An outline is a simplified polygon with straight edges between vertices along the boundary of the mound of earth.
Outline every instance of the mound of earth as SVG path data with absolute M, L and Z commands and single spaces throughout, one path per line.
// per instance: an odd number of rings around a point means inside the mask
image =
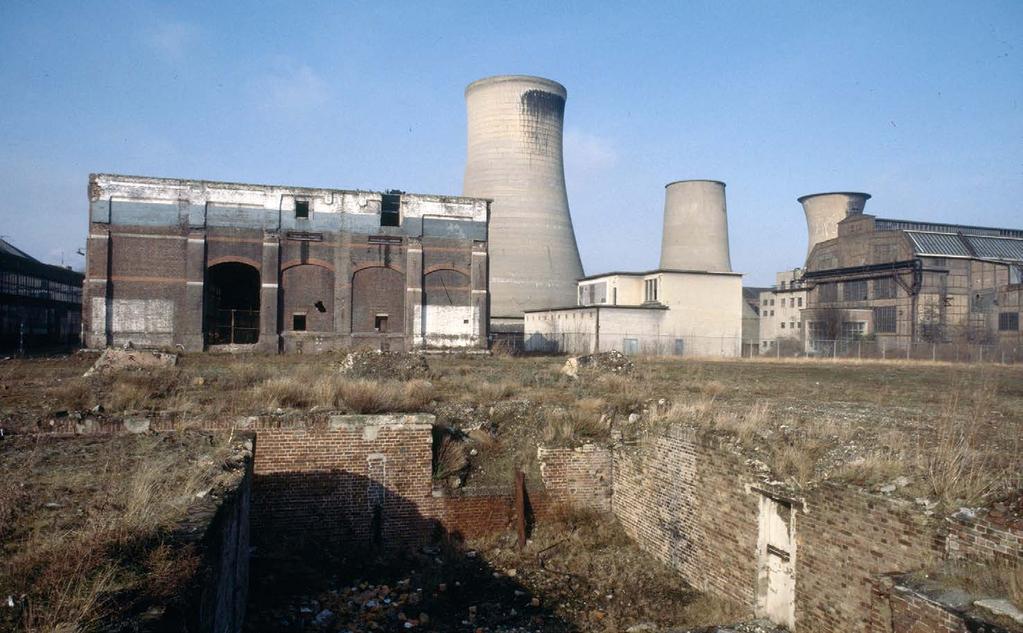
M 342 375 L 358 378 L 405 380 L 427 377 L 429 371 L 429 366 L 424 357 L 420 355 L 397 352 L 367 351 L 349 352 L 337 366 L 339 371 Z

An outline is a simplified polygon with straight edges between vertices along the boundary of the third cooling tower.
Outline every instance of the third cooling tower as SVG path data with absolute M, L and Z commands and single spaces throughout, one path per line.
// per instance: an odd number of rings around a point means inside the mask
M 576 281 L 583 273 L 568 206 L 563 167 L 563 120 L 567 91 L 561 84 L 547 79 L 527 76 L 496 76 L 472 82 L 465 90 L 468 121 L 467 160 L 463 190 L 465 196 L 492 198 L 489 238 L 491 319 L 522 318 L 524 310 L 576 305 Z
M 664 269 L 731 272 L 725 196 L 725 183 L 712 180 L 686 180 L 669 183 L 666 187 L 660 268 Z
M 867 200 L 871 198 L 869 194 L 857 192 L 833 192 L 806 195 L 796 199 L 804 207 L 808 233 L 808 240 L 807 257 L 817 243 L 838 237 L 838 223 L 848 215 L 862 213 Z

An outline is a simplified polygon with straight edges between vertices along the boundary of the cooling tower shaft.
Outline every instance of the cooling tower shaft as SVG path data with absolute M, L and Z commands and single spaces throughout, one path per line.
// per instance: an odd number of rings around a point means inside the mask
M 563 167 L 563 125 L 566 91 L 562 84 L 542 78 L 525 76 L 498 76 L 479 80 L 469 85 L 465 91 L 468 121 L 467 162 L 463 188 L 465 196 L 492 198 L 489 234 L 491 318 L 521 317 L 524 310 L 576 305 L 576 281 L 583 273 L 568 206 Z
M 866 202 L 871 196 L 865 193 L 855 192 L 832 192 L 806 195 L 796 199 L 803 206 L 807 222 L 808 240 L 807 257 L 817 243 L 835 238 L 838 234 L 838 223 L 848 215 L 863 213 Z
M 671 269 L 731 272 L 725 194 L 725 183 L 711 180 L 688 180 L 674 182 L 666 185 L 660 268 Z

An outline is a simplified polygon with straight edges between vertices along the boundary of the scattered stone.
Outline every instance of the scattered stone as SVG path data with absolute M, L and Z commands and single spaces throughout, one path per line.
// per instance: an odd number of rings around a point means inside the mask
M 429 373 L 429 366 L 426 360 L 422 355 L 399 352 L 364 351 L 349 352 L 336 366 L 339 373 L 343 375 L 358 378 L 406 380 L 418 378 L 425 378 Z
M 620 352 L 616 351 L 573 357 L 566 360 L 561 372 L 573 378 L 578 378 L 580 373 L 584 371 L 591 371 L 603 374 L 630 374 L 634 368 L 633 362 Z
M 657 631 L 658 629 L 657 625 L 648 622 L 646 623 L 639 623 L 631 626 L 626 629 L 626 633 L 641 633 L 649 631 Z
M 84 373 L 84 377 L 123 370 L 142 369 L 149 369 L 171 367 L 177 365 L 178 354 L 144 350 L 107 348 L 101 355 L 90 369 Z
M 138 417 L 128 417 L 123 420 L 123 428 L 126 432 L 136 434 L 147 433 L 150 429 L 150 421 L 148 418 Z

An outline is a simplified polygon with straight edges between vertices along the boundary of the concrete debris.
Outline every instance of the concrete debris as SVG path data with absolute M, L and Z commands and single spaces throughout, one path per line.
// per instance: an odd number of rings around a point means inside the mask
M 985 599 L 974 602 L 975 606 L 982 608 L 996 615 L 1006 617 L 1020 624 L 1023 624 L 1023 612 L 1007 600 L 1003 599 Z
M 617 351 L 573 357 L 566 360 L 560 372 L 577 379 L 582 371 L 592 371 L 603 374 L 627 374 L 632 372 L 634 368 L 634 363 L 622 353 Z
M 84 373 L 84 377 L 123 370 L 140 369 L 149 369 L 171 367 L 177 365 L 178 355 L 176 354 L 145 350 L 108 348 L 101 355 L 90 369 Z
M 672 630 L 670 633 L 786 633 L 787 629 L 778 627 L 769 621 L 760 619 L 759 620 L 729 625 L 722 625 L 698 628 L 681 631 Z
M 397 352 L 367 351 L 355 351 L 347 354 L 337 365 L 338 372 L 343 375 L 355 378 L 406 380 L 428 377 L 429 372 L 429 366 L 426 360 L 422 355 Z

